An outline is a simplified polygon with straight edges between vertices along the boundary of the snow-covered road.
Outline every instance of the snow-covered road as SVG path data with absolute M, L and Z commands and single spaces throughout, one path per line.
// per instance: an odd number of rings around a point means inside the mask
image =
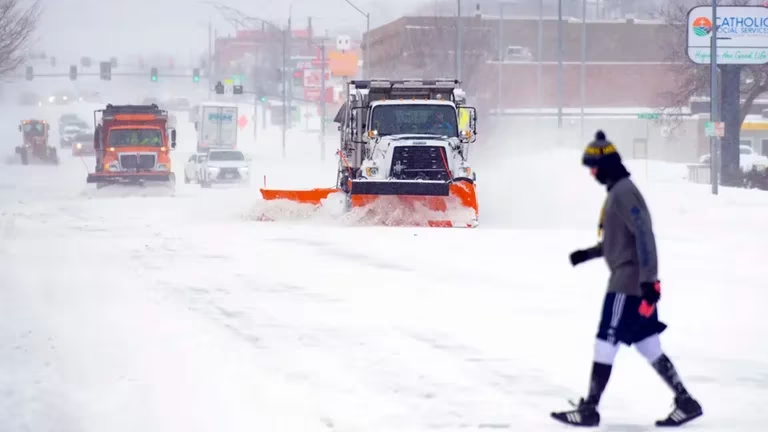
M 289 162 L 279 159 L 279 134 L 264 134 L 260 142 L 247 144 L 256 156 L 256 181 L 249 188 L 204 189 L 179 183 L 175 197 L 118 195 L 86 186 L 83 161 L 66 156 L 61 167 L 0 166 L 0 431 L 120 432 L 127 431 L 450 431 L 495 428 L 517 431 L 564 431 L 547 416 L 586 390 L 594 334 L 607 272 L 602 262 L 571 269 L 566 254 L 595 241 L 595 221 L 603 193 L 578 164 L 578 153 L 551 150 L 523 157 L 496 154 L 478 163 L 482 226 L 474 230 L 350 227 L 326 220 L 269 224 L 252 220 L 263 174 L 273 186 L 324 186 L 333 181 L 332 162 L 316 163 L 316 137 L 293 135 Z M 724 190 L 718 198 L 709 197 L 707 187 L 683 183 L 680 167 L 652 163 L 645 178 L 645 164 L 630 163 L 651 206 L 659 238 L 664 298 L 659 308 L 670 328 L 662 339 L 688 385 L 704 406 L 706 416 L 689 426 L 695 430 L 749 432 L 763 429 L 768 416 L 761 407 L 768 398 L 768 319 L 764 314 L 765 285 L 764 221 L 768 208 L 768 193 Z M 602 406 L 605 431 L 643 431 L 668 412 L 672 395 L 639 356 L 626 349 L 620 356 Z M 190 144 L 178 148 L 175 169 L 180 179 Z

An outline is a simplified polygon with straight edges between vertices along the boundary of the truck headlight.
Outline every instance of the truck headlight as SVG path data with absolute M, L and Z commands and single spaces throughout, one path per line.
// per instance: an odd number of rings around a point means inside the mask
M 117 162 L 113 161 L 112 163 L 111 161 L 107 167 L 108 172 L 109 171 L 118 171 L 119 169 Z
M 460 175 L 464 177 L 471 177 L 472 173 L 472 171 L 471 167 L 460 167 L 459 170 Z
M 168 164 L 162 163 L 157 165 L 157 170 L 164 171 L 168 171 L 169 169 L 169 168 Z
M 378 167 L 366 167 L 365 169 L 365 173 L 366 177 L 377 176 L 378 174 Z
M 209 173 L 214 174 L 218 173 L 219 172 L 219 168 L 213 167 L 208 167 L 207 170 Z
M 76 147 L 78 150 L 81 149 L 82 149 L 82 144 L 80 143 L 78 143 L 77 142 Z

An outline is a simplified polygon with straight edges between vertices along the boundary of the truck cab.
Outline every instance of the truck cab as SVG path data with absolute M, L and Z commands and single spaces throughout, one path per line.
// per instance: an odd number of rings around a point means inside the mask
M 461 202 L 453 207 L 469 209 L 473 215 L 468 217 L 470 226 L 477 223 L 477 206 L 474 183 L 476 176 L 469 162 L 469 146 L 476 140 L 476 109 L 465 105 L 466 97 L 457 80 L 382 80 L 350 81 L 345 105 L 336 118 L 341 124 L 341 158 L 336 185 L 351 196 L 353 206 L 362 206 L 384 195 L 404 197 L 402 201 L 414 201 L 418 196 L 434 210 L 445 211 L 451 201 Z
M 87 182 L 102 186 L 112 184 L 143 184 L 147 182 L 155 182 L 175 184 L 175 176 L 172 171 L 170 153 L 176 146 L 176 130 L 168 128 L 168 111 L 159 109 L 157 105 L 114 105 L 108 104 L 105 109 L 94 111 L 95 134 L 93 146 L 96 152 L 96 165 L 95 172 L 88 175 Z

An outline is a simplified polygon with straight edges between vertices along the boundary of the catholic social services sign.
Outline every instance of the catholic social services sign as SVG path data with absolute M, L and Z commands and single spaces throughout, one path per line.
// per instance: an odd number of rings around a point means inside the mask
M 716 23 L 712 21 L 712 6 L 699 6 L 691 9 L 688 14 L 687 25 L 687 52 L 690 59 L 694 62 L 700 64 L 709 64 L 711 55 L 711 43 L 713 26 L 717 25 L 717 64 L 768 64 L 768 8 L 760 6 L 718 6 Z

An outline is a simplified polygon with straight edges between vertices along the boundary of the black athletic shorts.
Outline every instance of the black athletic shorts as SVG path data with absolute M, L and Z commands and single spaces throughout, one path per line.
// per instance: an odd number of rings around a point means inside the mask
M 652 335 L 661 333 L 668 327 L 658 319 L 658 303 L 650 317 L 645 317 L 639 313 L 639 309 L 642 301 L 640 297 L 614 292 L 608 292 L 605 297 L 597 338 L 613 344 L 621 342 L 627 345 L 631 345 Z

